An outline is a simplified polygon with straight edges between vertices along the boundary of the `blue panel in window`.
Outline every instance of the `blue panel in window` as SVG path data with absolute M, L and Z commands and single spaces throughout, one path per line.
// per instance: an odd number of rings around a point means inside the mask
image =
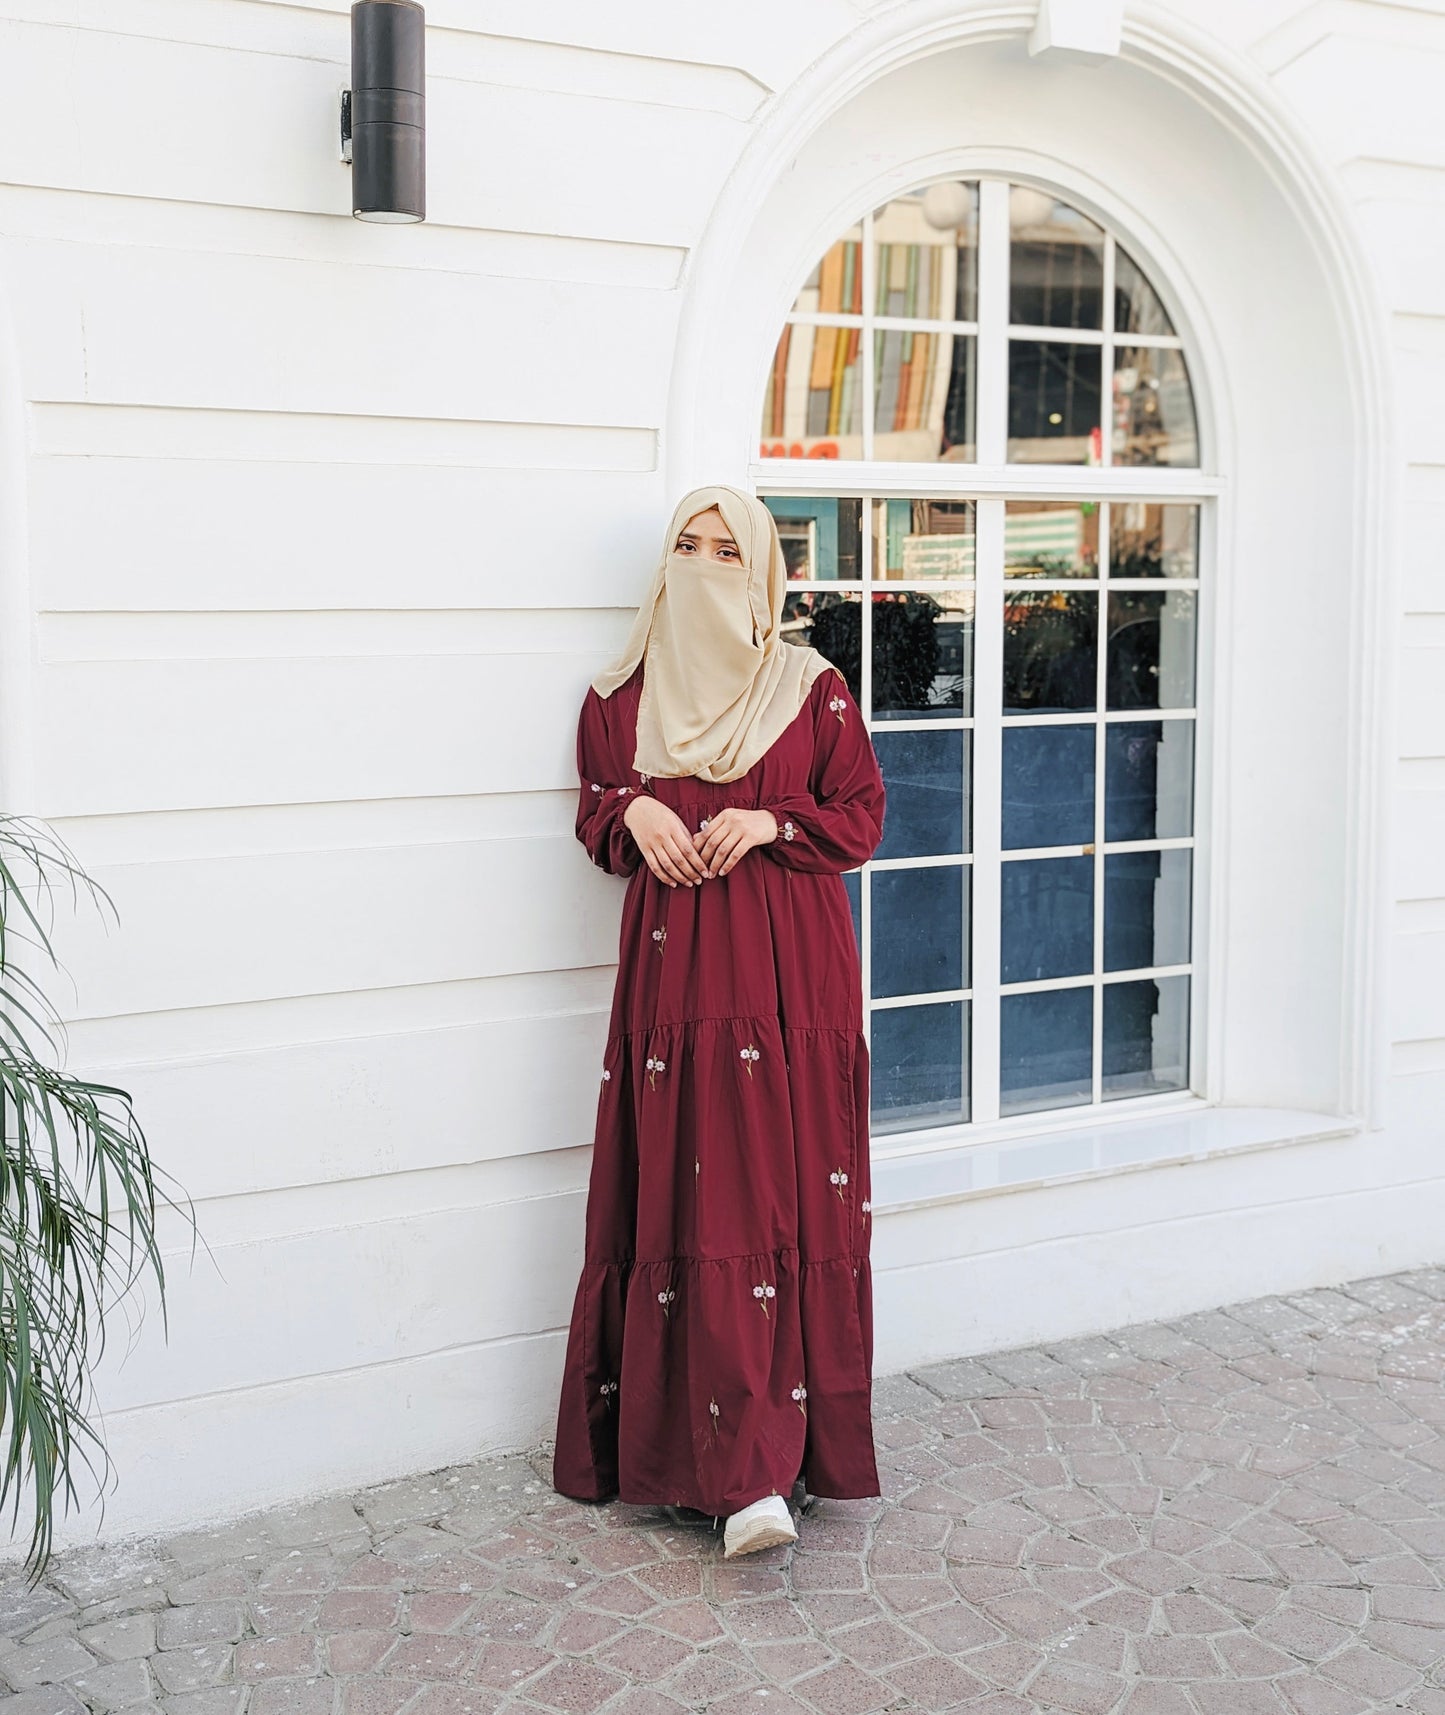
M 871 882 L 872 993 L 879 997 L 927 993 L 967 987 L 967 890 L 970 871 L 964 866 L 948 866 L 873 872 Z
M 1092 1099 L 1093 988 L 1085 987 L 1001 996 L 1000 1005 L 1000 1112 L 1005 1115 L 1084 1104 Z
M 1007 984 L 1086 974 L 1093 969 L 1093 860 L 1091 856 L 1005 861 L 1001 870 L 1001 981 Z
M 872 1014 L 870 1039 L 872 1128 L 877 1133 L 955 1122 L 964 1123 L 969 1119 L 968 1052 L 969 1011 L 967 1002 L 952 1002 L 875 1010 Z
M 1188 1082 L 1189 979 L 1183 975 L 1165 978 L 1106 984 L 1103 990 L 1103 1040 L 1102 1093 L 1105 1100 L 1184 1089 Z
M 1192 833 L 1193 752 L 1193 720 L 1110 723 L 1105 734 L 1106 765 L 1105 835 L 1109 841 L 1183 837 Z
M 964 849 L 966 785 L 965 767 L 969 734 L 955 731 L 875 733 L 874 740 L 887 791 L 884 837 L 876 857 L 901 858 L 961 853 Z
M 862 947 L 861 907 L 862 877 L 860 871 L 844 872 L 843 880 L 848 897 L 856 941 L 861 959 Z
M 1188 850 L 1113 853 L 1105 858 L 1104 970 L 1115 971 L 1186 963 L 1190 957 L 1191 855 Z
M 1002 844 L 1005 850 L 1090 843 L 1094 840 L 1095 738 L 1093 725 L 1023 726 L 1005 728 L 1002 735 Z

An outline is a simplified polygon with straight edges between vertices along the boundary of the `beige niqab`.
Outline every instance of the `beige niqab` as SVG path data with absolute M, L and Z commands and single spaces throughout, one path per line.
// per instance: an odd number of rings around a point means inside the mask
M 685 494 L 671 518 L 660 562 L 619 658 L 591 682 L 601 697 L 611 696 L 643 662 L 634 767 L 642 773 L 664 777 L 694 776 L 717 784 L 737 779 L 749 770 L 800 713 L 815 678 L 831 664 L 814 649 L 786 643 L 780 631 L 787 580 L 786 566 L 773 514 L 759 499 L 733 487 L 708 485 Z M 678 536 L 694 517 L 716 507 L 737 545 L 742 563 L 714 561 L 674 552 Z

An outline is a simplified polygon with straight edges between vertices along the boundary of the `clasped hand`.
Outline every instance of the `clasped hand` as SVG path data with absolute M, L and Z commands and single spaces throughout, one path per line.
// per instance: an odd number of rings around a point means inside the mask
M 622 816 L 652 873 L 668 887 L 697 885 L 702 880 L 727 875 L 750 848 L 774 842 L 778 833 L 778 823 L 770 811 L 726 807 L 710 819 L 705 831 L 694 836 L 675 812 L 650 795 L 638 794 Z

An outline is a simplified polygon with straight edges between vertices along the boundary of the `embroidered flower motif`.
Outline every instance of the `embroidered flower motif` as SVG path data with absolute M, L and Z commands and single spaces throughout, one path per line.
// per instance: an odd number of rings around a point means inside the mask
M 603 791 L 602 785 L 594 782 L 590 784 L 592 793 L 600 795 Z
M 835 713 L 841 724 L 844 724 L 844 712 L 847 704 L 841 695 L 835 695 L 828 704 L 829 709 Z
M 743 1062 L 749 1078 L 752 1078 L 752 1065 L 760 1059 L 760 1051 L 750 1044 L 740 1051 L 740 1057 Z
M 599 1391 L 609 1409 L 618 1390 L 618 1382 L 615 1378 L 601 1384 Z
M 753 1286 L 752 1291 L 754 1298 L 758 1301 L 766 1317 L 768 1315 L 767 1302 L 776 1296 L 776 1287 L 770 1284 L 760 1283 Z
M 705 833 L 710 825 L 710 818 L 703 818 L 699 825 L 699 833 Z
M 846 1201 L 845 1193 L 843 1188 L 847 1185 L 849 1176 L 843 1169 L 836 1169 L 829 1175 L 830 1181 L 841 1201 Z
M 619 797 L 627 795 L 633 790 L 626 786 L 621 786 L 616 789 Z
M 700 1158 L 695 1156 L 695 1181 L 700 1172 Z
M 792 1399 L 798 1403 L 800 1411 L 806 1418 L 807 1412 L 806 1408 L 807 1390 L 805 1386 L 800 1384 L 790 1391 Z
M 716 1442 L 719 1435 L 719 1429 L 720 1411 L 715 1398 L 711 1398 L 709 1405 L 710 1423 L 712 1439 Z
M 667 930 L 664 925 L 653 930 L 651 938 L 657 946 L 659 953 L 663 953 L 667 936 Z
M 665 1316 L 669 1315 L 669 1306 L 676 1298 L 676 1289 L 668 1289 L 658 1292 L 657 1297 L 659 1303 L 662 1307 Z
M 651 778 L 651 775 L 647 773 L 639 771 L 639 779 L 644 785 L 650 782 Z
M 666 1068 L 665 1061 L 654 1056 L 649 1056 L 645 1063 L 645 1068 L 648 1074 L 650 1086 L 655 1089 L 655 1079 L 657 1074 L 665 1072 Z
M 783 839 L 786 841 L 792 841 L 796 836 L 797 829 L 791 820 L 785 820 L 780 831 Z
M 860 1205 L 861 1212 L 864 1216 L 871 1214 L 871 1200 L 865 1198 Z
M 603 1068 L 601 1075 L 601 1080 L 603 1083 L 610 1082 L 611 1078 L 611 1073 L 609 1069 Z

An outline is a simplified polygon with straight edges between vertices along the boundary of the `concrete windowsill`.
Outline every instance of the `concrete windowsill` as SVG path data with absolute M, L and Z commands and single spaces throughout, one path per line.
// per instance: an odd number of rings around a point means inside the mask
M 1362 1124 L 1351 1117 L 1288 1109 L 1219 1107 L 1197 1102 L 1176 1110 L 1024 1133 L 996 1131 L 952 1147 L 930 1146 L 875 1155 L 872 1165 L 872 1203 L 875 1216 L 1172 1164 L 1356 1135 Z

